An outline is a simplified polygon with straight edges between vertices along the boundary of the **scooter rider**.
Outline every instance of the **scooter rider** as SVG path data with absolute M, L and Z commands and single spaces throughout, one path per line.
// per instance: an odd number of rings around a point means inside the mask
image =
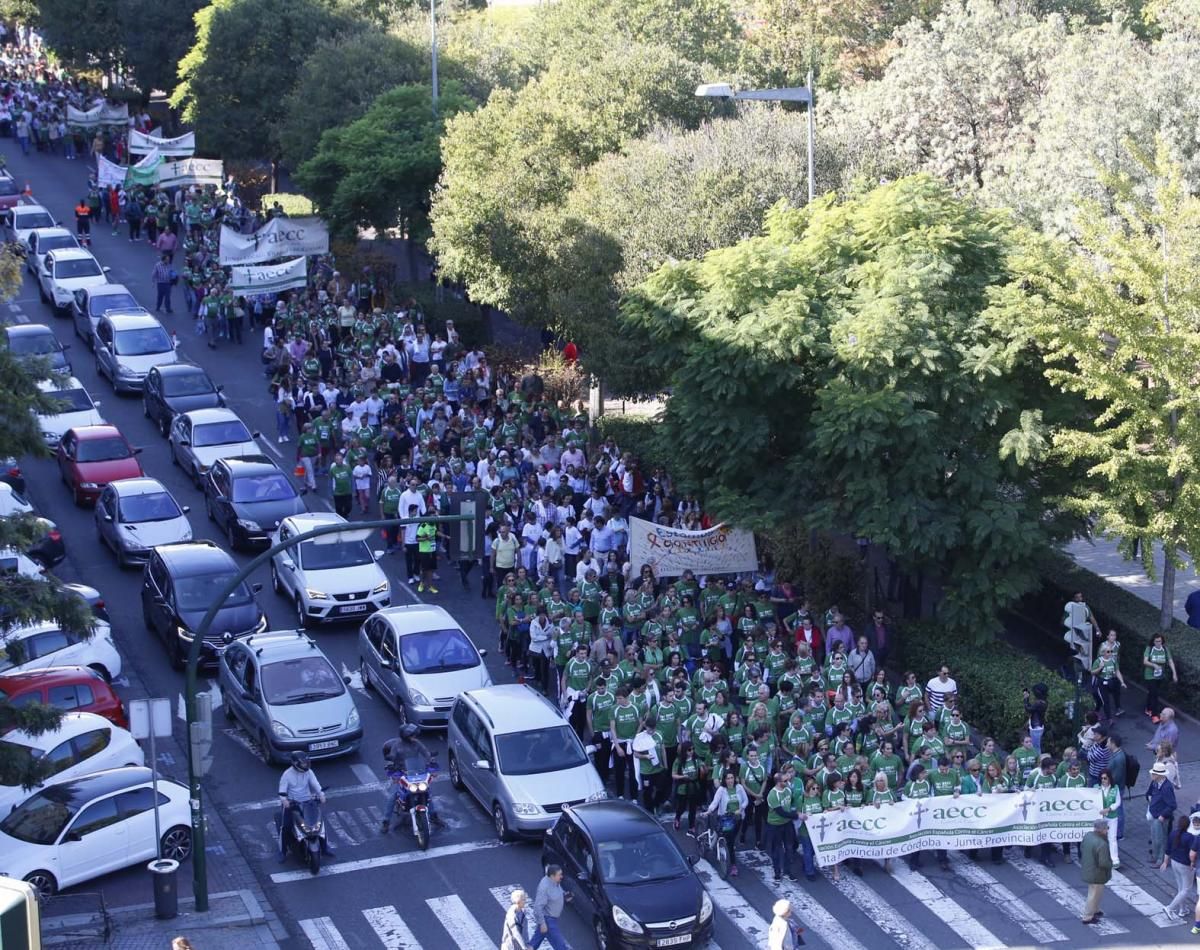
M 286 860 L 287 852 L 286 844 L 292 831 L 295 818 L 290 803 L 303 804 L 315 798 L 323 805 L 325 801 L 325 796 L 305 753 L 297 751 L 291 754 L 291 766 L 282 773 L 278 789 L 282 811 L 282 820 L 280 824 L 280 861 Z M 333 856 L 336 852 L 328 844 L 323 831 L 321 841 L 321 850 L 324 855 Z
M 419 768 L 423 768 L 428 764 L 434 762 L 435 757 L 418 737 L 420 731 L 418 725 L 406 723 L 399 727 L 398 736 L 386 742 L 382 748 L 388 771 L 406 773 L 409 760 L 419 761 Z M 389 831 L 391 817 L 394 812 L 396 799 L 405 797 L 405 791 L 399 787 L 389 788 L 388 801 L 388 810 L 382 823 L 382 834 Z M 444 827 L 445 823 L 437 812 L 431 790 L 428 799 L 428 809 L 431 822 L 438 827 Z

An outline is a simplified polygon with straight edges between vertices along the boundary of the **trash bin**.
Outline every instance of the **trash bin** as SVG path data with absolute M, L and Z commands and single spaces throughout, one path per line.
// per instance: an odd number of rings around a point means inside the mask
M 152 875 L 154 896 L 155 914 L 158 919 L 172 919 L 178 915 L 177 873 L 179 866 L 179 861 L 167 859 L 151 861 L 147 866 Z

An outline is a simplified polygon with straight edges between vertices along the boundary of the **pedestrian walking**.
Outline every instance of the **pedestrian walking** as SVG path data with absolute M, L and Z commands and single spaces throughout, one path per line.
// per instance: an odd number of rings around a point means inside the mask
M 1196 870 L 1195 866 L 1200 828 L 1200 812 L 1189 816 L 1181 816 L 1176 827 L 1169 837 L 1166 857 L 1162 866 L 1163 870 L 1170 869 L 1173 874 L 1176 886 L 1176 894 L 1172 900 L 1165 908 L 1165 912 L 1168 917 L 1177 917 L 1184 920 L 1188 919 L 1190 913 L 1185 907 L 1195 881 Z
M 1162 687 L 1166 681 L 1166 676 L 1168 669 L 1173 683 L 1178 683 L 1178 676 L 1172 655 L 1166 644 L 1164 634 L 1155 633 L 1143 654 L 1143 675 L 1147 696 L 1145 712 L 1155 724 L 1159 724 L 1162 707 L 1160 695 Z
M 151 275 L 156 287 L 157 296 L 155 308 L 156 314 L 164 309 L 169 314 L 173 312 L 171 297 L 171 290 L 174 271 L 170 263 L 169 256 L 163 253 L 154 267 Z
M 528 929 L 526 905 L 527 901 L 527 894 L 523 889 L 517 888 L 510 893 L 510 905 L 506 912 L 499 950 L 530 950 L 531 946 L 528 939 Z
M 787 899 L 778 899 L 773 906 L 773 918 L 768 931 L 768 950 L 792 950 L 804 944 L 802 935 L 805 930 L 794 920 L 791 904 Z
M 1085 924 L 1094 924 L 1104 914 L 1100 907 L 1105 887 L 1112 875 L 1112 861 L 1108 844 L 1109 822 L 1101 817 L 1094 822 L 1093 831 L 1085 835 L 1080 846 L 1082 879 L 1088 886 L 1088 894 L 1087 901 L 1081 922 Z
M 562 886 L 563 868 L 556 864 L 549 864 L 546 868 L 546 873 L 539 883 L 533 905 L 534 921 L 536 932 L 530 945 L 534 950 L 544 942 L 548 942 L 553 950 L 568 950 L 568 945 L 561 933 L 559 922 L 566 902 L 571 900 L 572 895 L 565 893 Z
M 1163 865 L 1168 836 L 1177 806 L 1174 788 L 1169 780 L 1166 765 L 1157 761 L 1150 770 L 1151 781 L 1147 793 L 1147 819 L 1150 823 L 1150 845 L 1151 865 Z

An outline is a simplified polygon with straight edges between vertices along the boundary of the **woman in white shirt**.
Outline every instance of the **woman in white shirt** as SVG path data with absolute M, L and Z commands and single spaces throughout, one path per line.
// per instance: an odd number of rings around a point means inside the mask
M 736 876 L 738 872 L 737 868 L 735 844 L 739 827 L 746 814 L 749 800 L 745 790 L 738 780 L 737 774 L 732 769 L 725 771 L 721 786 L 717 788 L 712 801 L 705 811 L 707 815 L 714 816 L 717 823 L 717 829 L 726 842 L 729 861 L 729 875 Z
M 548 696 L 553 696 L 551 678 L 549 674 L 551 658 L 555 649 L 554 637 L 558 628 L 549 620 L 545 606 L 539 606 L 536 616 L 530 623 L 530 638 L 528 650 L 534 672 L 536 685 Z
M 355 489 L 357 493 L 361 510 L 365 514 L 369 513 L 370 493 L 372 478 L 372 470 L 369 464 L 364 461 L 354 467 L 352 471 L 352 476 Z

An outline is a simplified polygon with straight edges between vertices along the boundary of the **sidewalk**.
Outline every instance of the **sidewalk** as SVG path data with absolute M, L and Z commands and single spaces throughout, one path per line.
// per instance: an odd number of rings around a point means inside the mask
M 1161 573 L 1162 557 L 1160 544 L 1154 545 L 1154 559 L 1158 579 L 1152 580 L 1144 572 L 1139 562 L 1125 560 L 1118 551 L 1116 543 L 1103 537 L 1094 540 L 1076 539 L 1065 547 L 1065 552 L 1081 566 L 1134 594 L 1157 608 L 1161 601 Z M 1184 604 L 1189 594 L 1200 588 L 1200 576 L 1190 558 L 1184 557 L 1186 566 L 1177 570 L 1174 591 L 1174 616 L 1182 622 L 1187 620 Z

